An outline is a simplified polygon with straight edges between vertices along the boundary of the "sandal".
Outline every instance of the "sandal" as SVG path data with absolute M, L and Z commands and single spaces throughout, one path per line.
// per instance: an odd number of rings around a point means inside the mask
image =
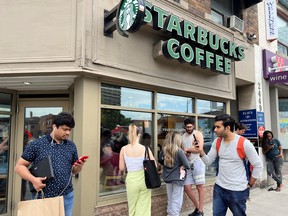
M 279 188 L 278 186 L 275 190 L 276 192 L 280 192 L 281 190 L 280 186 Z
M 273 191 L 274 190 L 273 187 L 272 187 L 267 190 L 269 191 Z

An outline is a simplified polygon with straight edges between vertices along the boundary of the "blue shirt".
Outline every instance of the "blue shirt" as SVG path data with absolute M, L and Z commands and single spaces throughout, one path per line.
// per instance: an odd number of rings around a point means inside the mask
M 46 186 L 43 190 L 45 197 L 54 197 L 59 195 L 63 190 L 69 182 L 69 184 L 65 190 L 61 195 L 66 195 L 73 191 L 72 181 L 70 178 L 72 168 L 72 164 L 78 159 L 78 155 L 76 145 L 72 141 L 68 140 L 64 140 L 61 144 L 57 144 L 53 139 L 53 143 L 50 134 L 30 143 L 26 148 L 23 153 L 21 157 L 25 160 L 36 164 L 40 161 L 46 157 L 50 155 L 51 156 L 52 164 L 54 172 L 54 178 L 49 181 Z M 32 196 L 35 196 L 34 192 Z

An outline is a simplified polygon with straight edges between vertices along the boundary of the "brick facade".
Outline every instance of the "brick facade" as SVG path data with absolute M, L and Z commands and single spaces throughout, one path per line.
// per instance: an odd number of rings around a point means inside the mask
M 191 13 L 199 16 L 203 18 L 205 17 L 205 13 L 210 14 L 211 12 L 211 0 L 188 0 L 188 9 Z
M 254 33 L 257 37 L 258 38 L 254 40 L 253 43 L 259 44 L 259 37 L 258 22 L 258 18 L 257 5 L 255 5 L 251 7 L 246 9 L 243 13 L 244 27 L 244 33 Z

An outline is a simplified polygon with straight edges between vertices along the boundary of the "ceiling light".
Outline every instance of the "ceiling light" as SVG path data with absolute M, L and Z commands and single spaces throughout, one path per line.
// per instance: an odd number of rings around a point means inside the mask
M 31 82 L 28 82 L 24 81 L 24 83 L 23 81 L 24 85 L 31 85 Z

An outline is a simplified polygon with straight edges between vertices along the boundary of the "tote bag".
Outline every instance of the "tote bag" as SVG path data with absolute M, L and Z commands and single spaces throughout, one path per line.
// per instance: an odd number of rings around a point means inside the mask
M 42 197 L 43 198 L 26 201 L 22 201 L 18 202 L 18 211 L 17 216 L 65 216 L 64 205 L 64 201 L 63 196 L 59 196 L 51 198 L 45 198 L 42 190 Z M 37 198 L 37 193 L 36 196 Z
M 150 189 L 153 188 L 157 188 L 161 186 L 161 182 L 160 177 L 158 174 L 158 173 L 157 169 L 155 165 L 155 161 L 150 159 L 149 151 L 147 146 L 145 146 L 145 158 L 143 162 L 144 171 L 145 175 L 145 179 L 146 187 Z

